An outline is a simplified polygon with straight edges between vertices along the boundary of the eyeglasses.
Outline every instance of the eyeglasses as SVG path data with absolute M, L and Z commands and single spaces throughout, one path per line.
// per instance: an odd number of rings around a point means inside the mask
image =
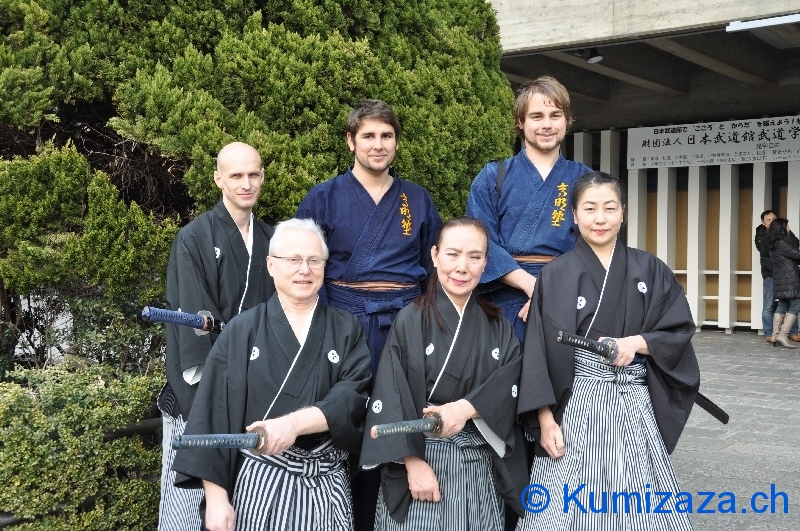
M 324 267 L 326 260 L 319 257 L 309 257 L 305 258 L 297 256 L 285 257 L 270 255 L 271 257 L 283 260 L 288 265 L 293 268 L 299 269 L 304 261 L 305 261 L 310 269 L 318 269 Z

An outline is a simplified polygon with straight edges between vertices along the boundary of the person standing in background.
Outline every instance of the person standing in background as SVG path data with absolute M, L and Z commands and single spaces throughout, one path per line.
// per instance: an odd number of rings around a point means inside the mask
M 769 255 L 769 250 L 766 244 L 766 235 L 770 225 L 778 216 L 773 210 L 766 210 L 761 215 L 762 223 L 756 227 L 754 242 L 757 249 L 760 255 L 760 265 L 763 282 L 763 291 L 762 324 L 766 342 L 772 342 L 773 330 L 773 316 L 777 303 L 774 293 L 773 270 L 772 262 Z M 798 332 L 798 324 L 794 323 L 789 335 L 789 339 L 796 342 L 800 342 L 800 335 Z
M 797 347 L 789 341 L 788 334 L 797 321 L 797 317 L 800 312 L 800 258 L 800 240 L 790 231 L 788 219 L 776 218 L 770 225 L 766 237 L 766 244 L 769 250 L 773 270 L 774 290 L 774 296 L 778 300 L 773 319 L 773 327 L 772 346 L 782 345 L 793 350 Z
M 261 156 L 252 146 L 238 141 L 224 146 L 218 154 L 214 181 L 222 193 L 222 198 L 213 210 L 202 214 L 180 230 L 173 241 L 166 273 L 166 296 L 169 309 L 192 313 L 207 312 L 216 320 L 227 323 L 239 313 L 269 299 L 276 289 L 267 269 L 266 260 L 273 228 L 255 218 L 253 209 L 258 199 L 263 179 Z M 158 398 L 158 405 L 163 417 L 163 447 L 158 531 L 196 531 L 202 529 L 198 508 L 203 496 L 203 489 L 179 489 L 174 486 L 175 473 L 172 469 L 175 453 L 171 446 L 172 439 L 183 434 L 203 372 L 206 359 L 217 337 L 214 333 L 201 335 L 185 326 L 167 325 L 166 364 L 167 382 Z
M 766 245 L 766 233 L 771 223 L 775 220 L 777 216 L 775 212 L 771 210 L 767 210 L 761 213 L 761 219 L 762 223 L 757 226 L 755 232 L 754 243 L 760 255 L 760 265 L 763 282 L 763 292 L 762 325 L 766 342 L 771 342 L 773 333 L 773 316 L 776 304 L 773 288 L 773 277 L 772 264 L 769 254 L 769 250 Z

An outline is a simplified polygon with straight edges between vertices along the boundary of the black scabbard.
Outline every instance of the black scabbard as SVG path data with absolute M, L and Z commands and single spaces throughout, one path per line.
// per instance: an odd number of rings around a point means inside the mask
M 702 394 L 698 392 L 695 403 L 722 423 L 726 425 L 729 421 L 729 415 L 712 401 Z

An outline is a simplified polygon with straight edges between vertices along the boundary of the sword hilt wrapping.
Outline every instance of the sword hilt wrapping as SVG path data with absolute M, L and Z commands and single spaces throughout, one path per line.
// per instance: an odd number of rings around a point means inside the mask
M 206 317 L 200 315 L 145 306 L 142 311 L 142 319 L 147 322 L 159 322 L 187 326 L 203 330 L 206 326 Z
M 172 449 L 200 448 L 220 448 L 249 449 L 254 455 L 266 440 L 266 432 L 260 428 L 256 428 L 253 433 L 229 434 L 214 434 L 180 435 L 172 440 Z
M 374 439 L 382 437 L 423 432 L 429 433 L 434 437 L 438 437 L 441 433 L 443 426 L 442 416 L 434 412 L 428 412 L 421 419 L 384 424 L 374 425 L 371 430 L 371 437 Z
M 607 338 L 602 341 L 597 341 L 577 335 L 559 331 L 557 338 L 557 342 L 582 349 L 602 356 L 609 363 L 613 362 L 618 353 L 618 346 L 616 342 L 613 338 Z

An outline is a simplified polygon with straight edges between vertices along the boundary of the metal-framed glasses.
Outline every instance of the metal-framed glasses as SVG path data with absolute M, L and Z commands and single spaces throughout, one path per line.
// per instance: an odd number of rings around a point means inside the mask
M 310 257 L 306 257 L 294 256 L 286 257 L 270 255 L 270 256 L 284 261 L 289 266 L 296 269 L 300 268 L 303 262 L 307 263 L 309 269 L 319 269 L 325 266 L 326 259 L 314 256 Z

